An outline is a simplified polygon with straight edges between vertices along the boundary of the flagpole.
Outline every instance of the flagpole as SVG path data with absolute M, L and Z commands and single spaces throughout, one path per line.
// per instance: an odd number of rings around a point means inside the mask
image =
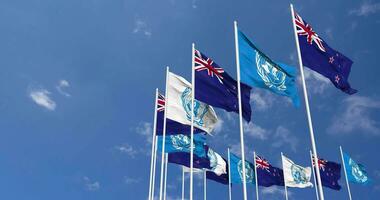
M 155 188 L 155 184 L 156 170 L 157 150 L 157 140 L 158 136 L 155 136 L 155 146 L 154 155 L 153 170 L 152 185 L 152 187 L 151 200 L 155 199 L 154 198 Z
M 308 95 L 304 76 L 303 65 L 300 49 L 299 44 L 298 38 L 296 30 L 296 26 L 294 22 L 295 21 L 293 5 L 291 4 L 290 3 L 291 10 L 293 27 L 294 31 L 294 34 L 296 42 L 297 52 L 299 61 L 299 65 L 301 76 L 305 103 L 307 115 L 309 129 L 312 146 L 312 150 L 314 155 L 314 159 L 315 163 L 318 163 L 317 157 L 318 158 L 316 146 L 314 136 L 312 121 L 309 105 Z M 320 171 L 316 169 L 317 180 L 319 192 L 319 196 L 321 200 L 324 200 L 324 196 L 321 181 L 320 175 Z
M 254 150 L 254 162 L 255 176 L 256 193 L 256 200 L 259 200 L 258 184 L 257 170 L 256 159 L 256 153 Z
M 203 173 L 204 177 L 203 176 L 204 180 L 204 200 L 207 200 L 207 184 L 206 186 L 207 182 L 206 171 L 204 168 L 204 175 Z
M 314 186 L 316 194 L 317 200 L 319 200 L 318 190 L 317 185 L 315 173 L 315 170 L 313 164 L 313 158 L 311 150 L 310 151 L 310 155 L 312 170 L 314 182 L 315 186 Z M 319 168 L 319 163 L 315 166 Z
M 192 44 L 192 82 L 191 109 L 191 130 L 190 149 L 190 192 L 190 200 L 193 200 L 193 152 L 194 154 L 193 150 L 194 146 L 193 147 L 194 127 L 194 108 L 195 90 L 195 76 L 194 72 L 195 60 L 194 62 L 195 45 L 193 42 Z
M 231 167 L 230 162 L 230 150 L 228 147 L 227 151 L 228 149 L 228 180 L 229 196 L 229 200 L 232 200 L 232 196 L 231 185 L 231 180 L 230 165 Z
M 153 169 L 154 155 L 155 141 L 156 129 L 157 111 L 157 104 L 158 88 L 156 88 L 155 95 L 155 99 L 154 116 L 153 128 L 152 139 L 151 157 L 150 173 L 149 186 L 149 195 L 148 199 L 151 199 L 152 193 L 152 187 Z
M 185 193 L 184 189 L 185 190 L 184 186 L 185 182 L 185 174 L 184 167 L 182 167 L 182 200 L 184 200 L 184 191 Z
M 284 177 L 284 184 L 285 194 L 286 200 L 288 200 L 288 195 L 286 182 L 285 178 L 285 174 Z M 282 164 L 282 166 L 284 162 L 283 161 L 283 157 L 284 157 L 282 152 L 281 151 L 281 156 Z M 284 169 L 284 166 L 283 167 Z
M 242 157 L 242 161 L 245 162 L 244 140 L 243 127 L 242 108 L 241 95 L 240 76 L 240 65 L 238 39 L 238 34 L 237 23 L 238 22 L 234 21 L 234 26 L 235 42 L 235 46 L 237 74 L 237 80 L 239 109 L 239 117 L 240 135 L 241 151 Z M 247 200 L 247 196 L 246 177 L 246 169 L 245 164 L 242 165 L 243 183 L 243 194 L 244 200 Z
M 342 147 L 340 145 L 340 152 L 343 165 L 344 172 L 345 176 L 346 183 L 349 196 L 349 199 L 352 200 L 352 198 L 350 188 L 348 179 L 347 175 L 346 168 L 343 155 Z
M 164 169 L 165 155 L 165 149 L 166 125 L 166 121 L 168 106 L 168 99 L 169 99 L 167 95 L 168 93 L 168 83 L 169 67 L 167 67 L 166 70 L 166 77 L 165 96 L 165 107 L 164 111 L 163 128 L 163 135 L 161 155 L 161 165 L 160 184 L 160 191 L 159 200 L 162 200 L 163 184 Z
M 168 160 L 168 153 L 165 153 L 165 171 L 164 186 L 164 195 L 163 199 L 166 200 L 166 196 L 167 182 L 167 176 Z

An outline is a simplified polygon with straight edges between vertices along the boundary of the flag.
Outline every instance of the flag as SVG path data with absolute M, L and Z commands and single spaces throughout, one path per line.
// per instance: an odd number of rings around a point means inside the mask
M 186 173 L 190 173 L 190 168 L 185 166 L 182 166 L 183 171 Z M 200 173 L 204 171 L 202 169 L 194 168 L 193 169 L 193 173 Z
M 272 166 L 267 160 L 260 156 L 256 155 L 256 167 L 257 175 L 258 185 L 265 187 L 269 187 L 274 185 L 283 186 L 284 186 L 284 179 L 283 170 L 279 168 L 275 167 Z
M 192 94 L 191 84 L 184 79 L 184 78 L 169 72 L 168 77 L 168 88 L 167 95 L 168 95 L 166 103 L 167 107 L 167 118 L 178 122 L 187 125 L 191 125 L 192 120 L 191 117 L 191 111 L 193 106 L 191 105 L 192 99 Z M 214 109 L 210 106 L 204 103 L 194 99 L 194 126 L 208 133 L 212 131 L 216 124 L 218 120 Z
M 223 158 L 217 153 L 207 146 L 208 151 L 207 155 L 210 161 L 210 171 L 214 172 L 215 174 L 219 176 L 223 174 L 227 174 L 227 163 L 224 158 Z
M 290 97 L 294 105 L 298 107 L 300 103 L 297 91 L 296 84 L 296 69 L 287 65 L 279 63 L 274 62 L 267 56 L 263 53 L 240 31 L 238 33 L 239 52 L 240 64 L 240 68 L 241 82 L 253 87 L 258 87 L 267 89 L 277 94 L 285 96 Z
M 176 152 L 174 153 L 168 153 L 168 162 L 171 163 L 182 165 L 188 167 L 190 167 L 190 153 L 184 152 Z M 193 157 L 193 166 L 194 168 L 203 169 L 210 169 L 210 162 L 208 158 L 201 158 L 194 154 Z
M 353 89 L 348 82 L 348 78 L 350 73 L 353 62 L 348 58 L 344 55 L 328 46 L 328 45 L 312 28 L 309 24 L 305 21 L 296 13 L 294 17 L 300 49 L 302 56 L 302 60 L 304 65 L 309 68 L 328 78 L 335 86 L 344 92 L 348 94 L 353 94 L 357 92 L 357 90 Z
M 356 163 L 350 156 L 345 153 L 343 153 L 344 162 L 346 171 L 346 175 L 347 177 L 350 182 L 357 183 L 365 185 L 369 184 L 371 180 L 370 180 L 366 171 L 363 165 Z
M 296 164 L 288 158 L 284 156 L 282 156 L 282 160 L 284 177 L 284 181 L 286 186 L 289 187 L 296 187 L 300 188 L 311 187 L 314 185 L 310 182 L 311 176 L 311 168 L 309 167 L 303 167 Z
M 223 184 L 228 185 L 229 181 L 228 180 L 228 174 L 229 173 L 225 174 L 218 175 L 211 171 L 206 171 L 206 178 L 217 182 Z
M 216 63 L 210 58 L 203 54 L 199 50 L 195 50 L 195 67 L 194 71 L 195 75 L 195 97 L 196 99 L 215 107 L 221 108 L 227 111 L 239 113 L 238 98 L 237 81 L 235 80 Z M 251 88 L 245 84 L 241 83 L 241 87 L 242 113 L 244 119 L 249 122 L 251 118 L 250 94 Z
M 243 164 L 241 159 L 235 155 L 231 153 L 230 156 L 230 163 L 231 183 L 242 183 L 243 181 L 243 171 L 242 173 L 243 168 Z M 245 173 L 246 179 L 246 183 L 255 184 L 254 167 L 255 166 L 251 163 L 247 161 L 244 162 L 245 166 L 246 174 Z
M 166 135 L 180 134 L 178 133 L 190 135 L 191 129 L 190 131 L 191 127 L 189 125 L 185 125 L 167 118 L 166 121 Z M 156 134 L 159 135 L 163 135 L 163 126 L 164 118 L 165 102 L 165 98 L 162 94 L 158 93 L 157 102 L 157 109 L 156 107 L 157 115 Z M 194 128 L 194 133 L 199 133 L 203 132 L 202 130 L 195 127 Z
M 165 152 L 169 153 L 176 152 L 186 152 L 190 153 L 191 140 L 190 136 L 181 134 L 178 134 L 174 135 L 170 135 L 166 136 L 165 143 Z M 194 154 L 200 157 L 206 157 L 206 139 L 204 135 L 196 134 L 194 136 L 194 143 L 193 141 L 194 149 Z M 160 149 L 162 149 L 162 144 L 163 136 L 158 136 L 158 149 L 161 151 Z
M 338 182 L 341 177 L 341 165 L 337 163 L 330 161 L 325 160 L 321 158 L 318 159 L 318 163 L 320 174 L 321 179 L 322 183 L 322 186 L 330 188 L 334 190 L 339 190 L 342 188 L 341 187 Z M 315 167 L 314 158 L 313 156 L 313 167 Z

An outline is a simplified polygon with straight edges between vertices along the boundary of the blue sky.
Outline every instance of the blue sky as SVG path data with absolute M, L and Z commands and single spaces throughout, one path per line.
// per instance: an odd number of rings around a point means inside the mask
M 164 89 L 165 66 L 170 65 L 172 71 L 190 79 L 191 43 L 195 42 L 198 49 L 211 57 L 231 75 L 236 77 L 233 32 L 233 20 L 238 20 L 240 29 L 255 42 L 258 47 L 273 59 L 297 66 L 295 46 L 288 1 L 276 1 L 158 0 L 72 0 L 58 1 L 36 0 L 0 0 L 0 7 L 0 169 L 0 198 L 24 200 L 62 199 L 83 200 L 114 199 L 145 199 L 148 192 L 150 152 L 150 139 L 152 126 L 155 88 Z M 357 161 L 364 164 L 373 180 L 373 186 L 350 185 L 354 199 L 376 199 L 380 194 L 380 162 L 376 155 L 379 148 L 380 136 L 379 111 L 380 107 L 378 58 L 380 26 L 380 2 L 367 0 L 347 1 L 293 1 L 298 12 L 330 46 L 340 51 L 354 61 L 350 78 L 351 87 L 360 90 L 356 95 L 349 96 L 339 91 L 325 79 L 310 71 L 306 71 L 311 106 L 319 155 L 329 160 L 340 162 L 339 145 Z M 298 109 L 293 107 L 287 99 L 260 89 L 252 89 L 253 123 L 245 125 L 246 157 L 251 158 L 254 149 L 276 166 L 280 166 L 280 151 L 301 165 L 309 165 L 310 142 L 304 105 Z M 239 152 L 238 116 L 216 109 L 221 122 L 212 137 L 208 137 L 209 144 L 218 152 L 226 157 L 228 146 L 235 152 Z M 168 199 L 177 199 L 180 195 L 180 168 L 170 164 L 168 180 Z M 227 199 L 228 191 L 224 185 L 208 181 L 208 199 Z M 273 187 L 268 189 L 260 188 L 260 197 L 267 199 L 283 199 L 282 188 Z M 292 199 L 313 199 L 314 189 L 289 189 Z M 340 180 L 343 190 L 337 192 L 325 188 L 325 197 L 329 199 L 348 199 L 344 179 Z M 195 190 L 197 200 L 202 197 L 202 181 L 196 177 Z M 241 199 L 242 188 L 234 185 L 233 193 L 234 199 Z M 253 186 L 249 186 L 249 198 L 254 199 Z

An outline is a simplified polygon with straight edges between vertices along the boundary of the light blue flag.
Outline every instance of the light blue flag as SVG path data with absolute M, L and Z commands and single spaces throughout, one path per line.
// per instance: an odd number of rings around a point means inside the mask
M 169 153 L 180 152 L 185 152 L 190 153 L 191 139 L 189 135 L 178 134 L 176 135 L 168 135 L 166 136 L 165 145 L 165 152 Z M 200 134 L 194 134 L 194 154 L 198 156 L 203 158 L 207 157 L 206 147 L 205 142 L 206 144 L 206 138 L 204 135 Z M 157 143 L 158 141 L 158 148 L 161 152 L 163 136 L 157 136 L 158 138 Z
M 363 165 L 356 163 L 350 156 L 345 153 L 343 153 L 344 162 L 346 171 L 346 175 L 349 181 L 355 183 L 366 185 L 370 183 L 370 180 L 365 169 Z
M 296 85 L 296 69 L 287 65 L 281 63 L 277 63 L 273 61 L 263 53 L 239 30 L 238 36 L 239 50 L 240 66 L 240 70 L 241 82 L 253 87 L 258 87 L 267 89 L 277 94 L 290 97 L 294 105 L 297 107 L 301 104 L 300 103 Z
M 231 179 L 231 183 L 243 183 L 243 173 L 242 171 L 243 163 L 241 159 L 235 155 L 231 153 L 230 156 L 230 167 Z M 252 163 L 245 161 L 246 175 L 246 183 L 251 184 L 255 184 L 254 167 L 254 166 Z

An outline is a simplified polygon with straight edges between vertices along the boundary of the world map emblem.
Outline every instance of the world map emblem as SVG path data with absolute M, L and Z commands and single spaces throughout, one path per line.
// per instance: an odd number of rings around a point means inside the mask
M 363 167 L 359 165 L 354 161 L 353 161 L 350 157 L 349 164 L 351 167 L 351 173 L 353 177 L 354 177 L 356 181 L 360 183 L 364 183 L 368 181 L 368 177 L 366 172 L 363 168 Z
M 209 147 L 207 155 L 210 161 L 210 166 L 212 171 L 215 170 L 215 169 L 217 166 L 218 165 L 216 153 L 210 148 Z
M 191 141 L 190 143 L 190 138 L 188 136 L 180 134 L 176 135 L 170 135 L 170 139 L 173 147 L 177 150 L 182 151 L 190 151 Z
M 248 183 L 253 183 L 254 181 L 254 171 L 251 166 L 250 166 L 248 162 L 244 162 L 245 166 L 246 175 L 245 173 L 246 181 Z M 238 170 L 241 180 L 243 180 L 243 163 L 241 159 L 237 164 Z
M 291 174 L 295 183 L 298 184 L 305 184 L 309 182 L 309 180 L 306 174 L 305 169 L 297 165 L 293 164 L 291 166 Z
M 198 101 L 194 99 L 194 123 L 199 126 L 205 126 L 204 118 L 205 116 L 209 111 L 209 107 L 208 105 Z M 182 105 L 186 113 L 187 120 L 190 121 L 191 121 L 191 109 L 192 111 L 191 102 L 192 98 L 191 97 L 191 92 L 192 94 L 191 88 L 187 87 L 182 93 L 181 95 L 181 99 Z
M 257 70 L 258 74 L 264 82 L 267 87 L 276 89 L 280 91 L 285 91 L 287 87 L 286 86 L 285 84 L 286 74 L 275 67 L 272 63 L 268 62 L 267 58 L 264 57 L 260 55 L 260 52 L 256 51 L 256 58 L 255 56 Z

